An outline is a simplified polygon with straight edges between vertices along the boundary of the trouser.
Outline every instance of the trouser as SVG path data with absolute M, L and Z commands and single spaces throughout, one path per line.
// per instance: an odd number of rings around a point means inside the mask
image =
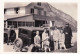
M 58 48 L 58 41 L 54 41 L 54 50 L 57 50 Z
M 65 37 L 65 44 L 66 48 L 70 48 L 71 46 L 71 37 Z
M 50 49 L 53 50 L 54 50 L 54 41 L 52 40 L 50 40 Z

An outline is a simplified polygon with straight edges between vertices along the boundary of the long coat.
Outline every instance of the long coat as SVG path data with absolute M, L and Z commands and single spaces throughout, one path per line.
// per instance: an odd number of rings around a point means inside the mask
M 72 35 L 72 31 L 70 27 L 65 27 L 63 31 L 65 35 L 65 43 L 66 47 L 72 46 L 71 45 L 71 41 Z
M 72 31 L 70 27 L 66 27 L 66 29 L 65 27 L 63 31 L 65 35 L 65 36 L 70 38 L 71 36 L 72 38 Z

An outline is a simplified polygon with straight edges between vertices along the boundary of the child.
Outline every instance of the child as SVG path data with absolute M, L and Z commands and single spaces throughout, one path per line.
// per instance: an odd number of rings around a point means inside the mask
M 65 36 L 62 29 L 60 31 L 59 39 L 59 43 L 60 49 L 61 51 L 63 47 L 66 51 L 67 50 L 64 43 L 65 43 Z

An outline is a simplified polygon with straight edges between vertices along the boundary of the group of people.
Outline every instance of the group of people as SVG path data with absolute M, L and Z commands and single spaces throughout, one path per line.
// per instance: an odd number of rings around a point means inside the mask
M 51 40 L 53 42 L 53 46 L 52 46 L 54 48 L 54 50 L 58 50 L 59 48 L 61 51 L 63 49 L 67 50 L 67 48 L 70 48 L 71 46 L 72 31 L 70 27 L 69 24 L 66 24 L 64 30 L 62 27 L 61 29 L 58 29 L 58 27 L 56 26 L 54 27 L 54 29 L 50 29 L 49 33 L 48 33 L 46 28 L 44 29 L 44 32 L 42 33 L 42 38 L 39 36 L 39 31 L 36 31 L 36 36 L 34 37 L 34 44 L 35 44 L 36 49 L 39 49 L 40 47 L 46 51 L 48 49 L 48 51 L 51 51 L 51 49 L 50 49 L 50 44 L 52 44 L 49 40 Z M 50 34 L 49 34 L 50 33 Z

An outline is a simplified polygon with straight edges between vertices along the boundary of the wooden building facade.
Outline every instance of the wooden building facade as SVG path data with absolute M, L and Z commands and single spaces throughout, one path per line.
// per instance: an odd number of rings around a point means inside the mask
M 17 28 L 22 26 L 35 27 L 43 26 L 45 24 L 49 24 L 47 25 L 52 26 L 65 27 L 63 26 L 67 23 L 70 23 L 71 26 L 75 28 L 78 28 L 74 25 L 76 25 L 76 22 L 73 21 L 76 21 L 72 19 L 72 17 L 58 10 L 47 3 L 44 3 L 38 2 L 36 3 L 31 3 L 26 6 L 15 7 L 5 8 L 4 9 L 4 17 L 7 19 L 3 21 L 5 22 L 3 23 L 7 26 L 4 27 L 13 26 L 15 27 L 13 28 Z M 69 20 L 68 21 L 64 19 L 63 20 L 64 16 L 62 14 L 67 15 L 65 16 L 67 20 L 69 17 Z M 71 18 L 72 21 L 70 21 Z M 60 14 L 61 13 L 61 16 Z

